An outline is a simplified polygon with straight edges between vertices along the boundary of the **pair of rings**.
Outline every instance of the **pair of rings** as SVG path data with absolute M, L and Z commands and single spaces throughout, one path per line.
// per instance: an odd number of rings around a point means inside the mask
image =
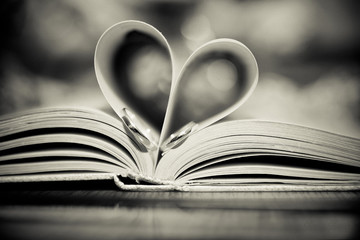
M 130 132 L 133 136 L 137 143 L 144 147 L 149 151 L 153 151 L 158 149 L 158 145 L 157 142 L 152 134 L 151 129 L 144 126 L 130 110 L 126 108 L 122 108 L 122 114 L 121 118 L 125 126 Z M 193 122 L 190 122 L 184 126 L 174 133 L 167 139 L 161 144 L 160 149 L 161 153 L 164 154 L 169 150 L 181 144 L 196 128 L 197 124 Z

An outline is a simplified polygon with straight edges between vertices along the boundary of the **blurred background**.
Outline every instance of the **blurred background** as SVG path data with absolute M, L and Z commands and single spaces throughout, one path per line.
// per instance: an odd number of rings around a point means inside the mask
M 70 106 L 86 106 L 106 110 L 110 108 L 102 94 L 96 80 L 93 64 L 94 51 L 98 39 L 107 28 L 116 22 L 132 19 L 144 21 L 158 28 L 168 40 L 174 55 L 176 73 L 192 52 L 203 43 L 216 38 L 233 38 L 242 42 L 250 48 L 258 62 L 260 74 L 258 87 L 248 101 L 228 118 L 241 119 L 257 118 L 294 123 L 331 131 L 360 138 L 360 30 L 359 1 L 353 0 L 338 1 L 332 0 L 306 1 L 257 0 L 249 1 L 234 0 L 216 1 L 177 1 L 155 0 L 151 1 L 129 0 L 118 1 L 114 0 L 55 0 L 51 1 L 39 0 L 24 1 L 18 0 L 1 0 L 0 5 L 1 42 L 0 49 L 0 114 L 4 114 L 36 107 L 61 105 Z M 148 87 L 142 89 L 139 84 L 139 93 L 148 96 L 152 90 Z M 199 86 L 192 91 L 196 92 L 203 87 Z

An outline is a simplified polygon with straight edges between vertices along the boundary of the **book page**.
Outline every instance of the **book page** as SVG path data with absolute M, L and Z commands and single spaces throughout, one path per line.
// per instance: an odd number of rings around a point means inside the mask
M 0 175 L 38 174 L 44 172 L 62 172 L 85 171 L 117 173 L 133 172 L 138 174 L 149 175 L 152 171 L 151 161 L 145 159 L 150 157 L 147 153 L 142 151 L 127 134 L 121 122 L 101 112 L 88 109 L 48 108 L 10 116 L 4 116 L 0 124 L 0 136 L 2 143 L 0 147 L 0 162 L 1 166 Z M 137 160 L 142 158 L 142 162 Z
M 158 166 L 156 177 L 184 183 L 193 179 L 202 179 L 204 183 L 206 178 L 239 176 L 239 182 L 243 176 L 259 175 L 255 177 L 281 176 L 312 179 L 345 180 L 359 180 L 357 174 L 360 166 L 359 155 L 360 140 L 304 127 L 288 124 L 254 120 L 239 120 L 216 124 L 193 134 L 180 146 L 164 155 Z

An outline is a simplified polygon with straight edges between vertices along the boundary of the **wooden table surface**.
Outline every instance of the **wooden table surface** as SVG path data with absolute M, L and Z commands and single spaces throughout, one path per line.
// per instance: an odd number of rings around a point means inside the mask
M 93 182 L 89 183 L 6 184 L 0 184 L 0 239 L 10 238 L 15 239 L 237 239 L 242 238 L 263 239 L 355 239 L 360 234 L 360 192 L 237 192 L 197 193 L 175 192 L 123 192 L 116 189 L 111 182 Z

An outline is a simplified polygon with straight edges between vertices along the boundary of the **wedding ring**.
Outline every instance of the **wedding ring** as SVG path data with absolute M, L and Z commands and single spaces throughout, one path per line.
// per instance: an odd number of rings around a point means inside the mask
M 143 146 L 148 150 L 152 150 L 150 151 L 156 150 L 157 146 L 157 145 L 151 138 L 150 133 L 150 129 L 143 126 L 137 118 L 129 109 L 123 108 L 122 110 L 123 116 L 121 116 L 121 118 L 123 122 L 126 127 L 130 132 L 138 143 Z
M 166 140 L 165 140 L 160 149 L 161 149 L 162 153 L 164 154 L 171 149 L 176 147 L 180 145 L 185 139 L 187 139 L 190 134 L 195 130 L 198 125 L 194 122 L 190 122 L 184 126 L 174 133 L 170 135 L 170 137 Z

